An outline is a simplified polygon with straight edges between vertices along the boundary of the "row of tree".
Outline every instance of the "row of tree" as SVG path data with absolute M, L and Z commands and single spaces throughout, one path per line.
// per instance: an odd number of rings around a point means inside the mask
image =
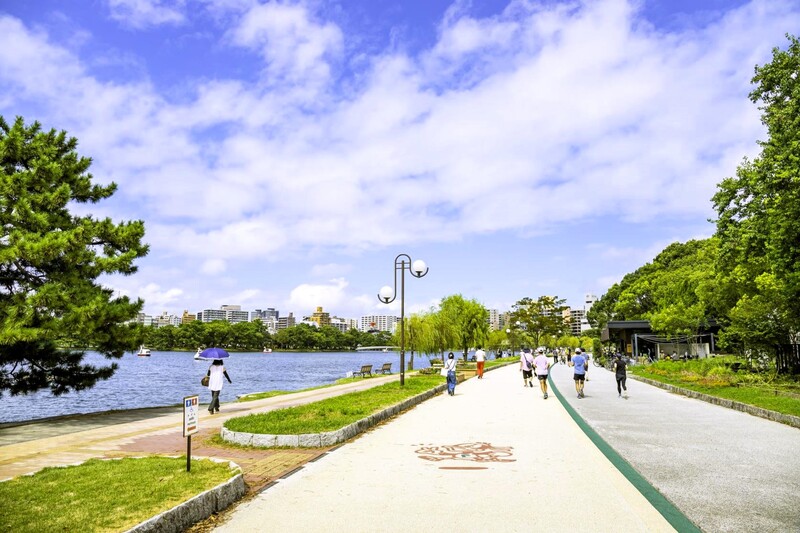
M 300 324 L 277 331 L 274 335 L 269 333 L 263 324 L 259 321 L 236 323 L 232 324 L 225 321 L 204 322 L 194 321 L 179 326 L 145 327 L 140 329 L 141 343 L 152 349 L 165 351 L 174 350 L 186 350 L 193 351 L 197 348 L 215 346 L 238 351 L 260 351 L 265 347 L 281 349 L 306 351 L 315 350 L 353 350 L 360 346 L 386 346 L 392 343 L 391 334 L 386 332 L 361 332 L 355 329 L 344 332 L 330 326 L 315 327 L 307 324 Z
M 749 96 L 759 107 L 768 135 L 767 140 L 759 142 L 761 153 L 753 160 L 745 159 L 738 167 L 735 176 L 722 180 L 712 200 L 717 215 L 715 235 L 708 239 L 671 244 L 651 262 L 627 275 L 610 289 L 590 310 L 589 321 L 602 328 L 609 319 L 647 319 L 654 331 L 667 335 L 691 335 L 713 323 L 721 326 L 720 346 L 749 358 L 772 359 L 779 373 L 800 374 L 800 178 L 800 43 L 796 37 L 788 36 L 788 50 L 774 49 L 771 62 L 756 68 L 753 82 L 756 86 Z
M 590 350 L 594 341 L 589 337 L 576 338 L 570 335 L 570 324 L 562 316 L 565 309 L 564 300 L 557 297 L 542 296 L 537 299 L 526 297 L 514 304 L 507 327 L 496 330 L 489 329 L 489 312 L 481 303 L 473 299 L 465 299 L 461 294 L 444 297 L 439 305 L 427 312 L 413 315 L 405 321 L 405 345 L 411 354 L 410 362 L 413 369 L 414 353 L 421 353 L 442 358 L 451 350 L 456 351 L 466 360 L 471 348 L 482 347 L 491 351 L 513 351 L 524 347 L 573 348 L 582 347 Z M 395 336 L 395 342 L 400 343 L 399 332 Z

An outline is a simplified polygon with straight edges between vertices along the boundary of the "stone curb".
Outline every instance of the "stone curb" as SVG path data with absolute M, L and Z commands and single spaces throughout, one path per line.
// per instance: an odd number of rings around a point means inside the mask
M 225 509 L 237 500 L 244 496 L 247 490 L 241 469 L 236 463 L 229 461 L 221 461 L 211 458 L 207 458 L 219 462 L 228 462 L 232 469 L 238 469 L 239 473 L 228 481 L 204 492 L 160 514 L 129 529 L 126 533 L 143 533 L 147 532 L 172 533 L 178 533 L 220 511 Z M 192 458 L 198 460 L 202 458 Z
M 382 421 L 392 417 L 446 390 L 446 383 L 418 395 L 407 399 L 399 403 L 335 431 L 311 434 L 289 435 L 257 434 L 231 431 L 223 426 L 220 433 L 221 438 L 228 442 L 242 445 L 268 448 L 273 447 L 327 447 L 346 441 L 372 427 Z M 486 368 L 484 372 L 488 372 L 496 368 L 500 368 L 514 362 L 504 364 Z
M 231 431 L 222 426 L 220 436 L 225 441 L 242 445 L 268 448 L 273 447 L 322 447 L 331 446 L 346 441 L 383 421 L 396 415 L 446 390 L 446 384 L 442 384 L 371 415 L 335 431 L 309 434 L 291 435 L 257 434 Z
M 647 378 L 642 377 L 629 373 L 628 376 L 636 380 L 671 392 L 707 402 L 716 405 L 740 411 L 755 416 L 782 423 L 793 427 L 800 428 L 800 417 L 776 412 L 750 405 L 728 399 L 720 398 Z

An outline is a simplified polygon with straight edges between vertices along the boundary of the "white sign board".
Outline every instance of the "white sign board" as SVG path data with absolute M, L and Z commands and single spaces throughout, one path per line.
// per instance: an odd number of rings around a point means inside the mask
M 195 396 L 184 397 L 183 402 L 184 409 L 183 424 L 183 436 L 186 437 L 198 432 L 199 430 L 199 396 L 195 395 Z

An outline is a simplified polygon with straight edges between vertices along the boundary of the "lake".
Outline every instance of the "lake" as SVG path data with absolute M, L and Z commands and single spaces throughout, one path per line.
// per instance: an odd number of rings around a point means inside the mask
M 65 415 L 147 407 L 158 407 L 180 404 L 185 396 L 200 394 L 202 404 L 210 401 L 210 392 L 199 383 L 211 363 L 207 360 L 193 360 L 194 352 L 155 352 L 149 357 L 139 357 L 134 353 L 127 353 L 117 361 L 119 368 L 111 378 L 85 391 L 73 392 L 56 397 L 45 391 L 13 398 L 5 392 L 1 400 L 0 423 L 22 421 Z M 373 364 L 373 368 L 378 368 L 384 363 L 391 362 L 393 374 L 400 372 L 399 352 L 275 352 L 267 354 L 256 353 L 233 353 L 223 362 L 233 383 L 224 383 L 220 398 L 222 402 L 234 401 L 238 395 L 275 390 L 298 390 L 331 383 L 366 364 Z M 85 363 L 107 366 L 110 362 L 97 353 L 87 351 Z M 429 367 L 428 357 L 415 354 L 415 369 Z M 411 355 L 406 353 L 407 365 Z

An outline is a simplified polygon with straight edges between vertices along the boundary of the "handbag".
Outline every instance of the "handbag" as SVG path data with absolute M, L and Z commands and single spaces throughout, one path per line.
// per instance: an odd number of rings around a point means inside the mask
M 206 386 L 206 388 L 209 384 L 210 379 L 209 376 L 203 376 L 200 382 L 202 386 Z
M 444 377 L 447 377 L 448 373 L 448 370 L 444 367 L 440 369 L 440 375 Z

